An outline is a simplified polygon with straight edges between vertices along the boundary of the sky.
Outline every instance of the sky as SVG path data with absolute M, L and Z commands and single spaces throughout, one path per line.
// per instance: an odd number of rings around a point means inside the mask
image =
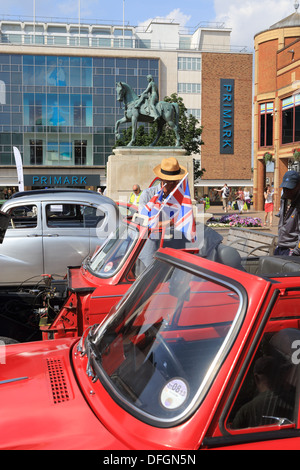
M 231 46 L 246 46 L 249 51 L 253 51 L 254 35 L 268 28 L 272 25 L 293 13 L 295 0 L 225 0 L 187 0 L 183 1 L 173 0 L 153 0 L 149 1 L 125 0 L 68 0 L 53 0 L 45 2 L 44 0 L 0 0 L 0 19 L 11 18 L 24 21 L 31 21 L 35 14 L 36 20 L 49 21 L 59 20 L 68 22 L 71 18 L 73 22 L 86 22 L 90 24 L 96 19 L 98 23 L 116 23 L 123 24 L 123 10 L 126 25 L 137 26 L 155 18 L 170 19 L 180 23 L 182 27 L 195 28 L 199 23 L 214 22 L 222 22 L 226 28 L 232 28 L 231 41 Z

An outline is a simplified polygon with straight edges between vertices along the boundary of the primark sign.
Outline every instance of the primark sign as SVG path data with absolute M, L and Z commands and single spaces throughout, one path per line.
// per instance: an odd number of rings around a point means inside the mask
M 100 175 L 72 175 L 68 174 L 58 175 L 45 175 L 41 175 L 24 175 L 24 186 L 30 186 L 47 187 L 47 186 L 64 187 L 73 186 L 71 187 L 94 186 L 100 186 Z
M 221 79 L 220 82 L 220 143 L 220 154 L 234 154 L 234 79 Z

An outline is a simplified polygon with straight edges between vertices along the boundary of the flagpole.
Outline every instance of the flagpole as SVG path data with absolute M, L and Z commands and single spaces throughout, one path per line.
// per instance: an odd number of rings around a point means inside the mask
M 80 47 L 80 29 L 81 19 L 80 15 L 81 11 L 80 13 L 81 8 L 80 4 L 80 0 L 78 0 L 78 23 L 79 27 L 78 32 L 79 33 L 78 36 L 78 44 Z
M 123 49 L 125 46 L 125 0 L 123 0 Z
M 33 0 L 33 43 L 35 44 L 36 40 L 35 42 L 36 26 L 35 26 L 36 24 L 36 9 L 35 0 Z

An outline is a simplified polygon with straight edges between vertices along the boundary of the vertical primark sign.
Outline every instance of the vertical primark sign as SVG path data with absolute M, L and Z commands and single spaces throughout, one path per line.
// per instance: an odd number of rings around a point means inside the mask
M 221 79 L 220 83 L 221 90 L 220 97 L 220 154 L 234 154 L 234 79 Z

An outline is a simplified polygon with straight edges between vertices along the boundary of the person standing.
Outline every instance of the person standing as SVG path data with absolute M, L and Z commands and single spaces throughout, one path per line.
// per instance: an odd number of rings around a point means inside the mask
M 206 195 L 205 193 L 204 198 L 205 208 L 205 212 L 209 211 L 210 207 L 210 199 L 207 193 Z
M 245 203 L 247 207 L 247 210 L 250 210 L 251 202 L 250 193 L 248 189 L 248 188 L 245 187 L 244 190 L 244 195 Z
M 297 172 L 292 170 L 286 172 L 283 178 L 282 184 L 280 186 L 284 190 L 281 198 L 280 213 L 280 217 L 278 227 L 278 244 L 274 252 L 274 255 L 292 256 L 300 256 L 300 174 Z
M 270 185 L 265 186 L 264 196 L 265 202 L 264 209 L 265 213 L 264 220 L 264 225 L 267 226 L 268 215 L 270 215 L 270 219 L 269 224 L 272 228 L 273 219 L 274 201 L 273 203 L 274 194 L 273 190 L 272 190 Z
M 157 165 L 153 170 L 154 173 L 161 181 L 160 185 L 150 187 L 142 191 L 139 202 L 139 213 L 141 213 L 143 209 L 152 198 L 161 188 L 163 192 L 162 198 L 165 199 L 173 192 L 180 181 L 187 173 L 187 169 L 179 164 L 178 159 L 172 157 L 162 159 L 161 164 Z M 160 246 L 160 236 L 154 233 L 149 236 L 138 258 L 144 267 L 146 267 L 151 263 L 154 254 Z M 165 220 L 159 223 L 167 225 L 171 221 Z
M 245 200 L 244 199 L 244 193 L 241 187 L 239 187 L 236 195 L 236 199 L 238 207 L 239 212 L 240 214 L 243 213 L 243 208 Z
M 214 190 L 222 193 L 222 199 L 223 209 L 226 213 L 228 209 L 228 203 L 230 192 L 229 188 L 228 187 L 226 182 L 223 187 L 221 189 L 217 189 L 215 188 Z
M 132 191 L 129 198 L 129 204 L 132 205 L 138 206 L 139 204 L 139 200 L 142 192 L 140 187 L 138 184 L 134 184 L 136 185 L 133 185 Z

